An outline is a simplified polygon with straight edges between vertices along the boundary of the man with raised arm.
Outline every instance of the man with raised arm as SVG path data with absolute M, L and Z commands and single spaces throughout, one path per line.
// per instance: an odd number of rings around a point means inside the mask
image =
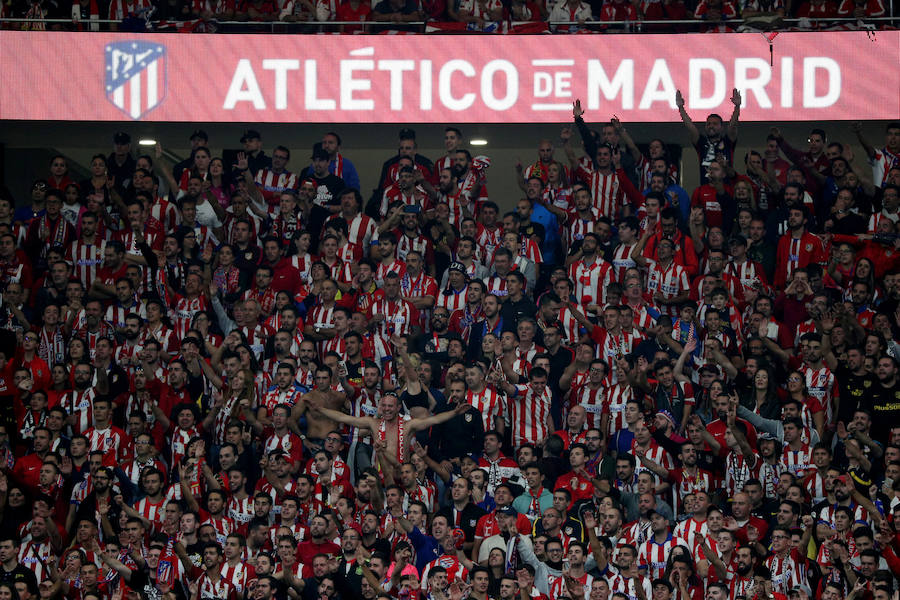
M 424 418 L 401 417 L 399 413 L 400 403 L 397 394 L 390 392 L 382 395 L 377 415 L 373 417 L 355 417 L 336 410 L 320 407 L 310 407 L 310 410 L 340 423 L 363 429 L 367 429 L 373 433 L 378 464 L 381 469 L 394 469 L 405 462 L 410 455 L 410 444 L 417 432 L 445 422 L 468 411 L 471 405 L 467 403 L 458 404 L 455 409 Z M 427 394 L 427 390 L 423 388 L 412 364 L 399 344 L 394 344 L 407 370 L 407 393 L 410 398 L 410 405 L 427 405 L 427 399 L 416 403 L 416 399 Z
M 728 165 L 733 165 L 733 156 L 737 138 L 737 128 L 742 100 L 741 92 L 735 88 L 730 99 L 735 108 L 726 127 L 721 116 L 714 113 L 709 115 L 706 120 L 702 135 L 689 116 L 685 108 L 685 100 L 680 90 L 676 92 L 675 102 L 682 120 L 689 134 L 691 142 L 697 152 L 700 164 L 700 172 L 701 184 L 708 183 L 707 170 L 711 163 L 715 162 L 720 155 L 724 157 Z

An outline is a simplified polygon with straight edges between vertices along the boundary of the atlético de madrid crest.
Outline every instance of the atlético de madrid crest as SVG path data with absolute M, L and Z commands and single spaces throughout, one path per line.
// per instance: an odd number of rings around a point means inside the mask
M 132 119 L 139 120 L 162 103 L 166 94 L 166 49 L 164 45 L 153 42 L 133 40 L 110 43 L 105 46 L 105 92 L 109 101 Z

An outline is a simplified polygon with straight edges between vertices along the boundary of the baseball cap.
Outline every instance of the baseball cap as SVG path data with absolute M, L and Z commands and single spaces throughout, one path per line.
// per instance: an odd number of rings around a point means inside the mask
M 209 137 L 206 131 L 201 129 L 195 129 L 188 140 L 201 139 L 208 141 Z
M 505 506 L 497 509 L 496 513 L 499 515 L 503 515 L 515 517 L 518 516 L 518 511 L 510 505 L 509 506 Z
M 772 434 L 768 432 L 762 432 L 757 435 L 757 441 L 778 441 L 778 439 Z
M 131 136 L 125 132 L 119 131 L 114 134 L 113 139 L 114 144 L 123 145 L 131 143 Z
M 793 587 L 789 592 L 789 594 L 804 592 L 807 596 L 811 598 L 812 594 L 811 589 L 806 585 L 800 584 Z
M 251 129 L 246 129 L 241 137 L 239 142 L 243 143 L 249 140 L 254 139 L 261 139 L 261 135 L 257 130 Z
M 842 475 L 841 475 L 835 479 L 836 482 L 840 482 L 847 486 L 852 486 L 854 485 L 850 478 L 850 476 L 846 474 Z
M 289 454 L 283 450 L 279 449 L 276 449 L 269 452 L 268 457 L 270 459 L 279 458 L 284 458 L 287 462 L 291 462 Z
M 399 132 L 399 140 L 416 140 L 416 134 L 414 130 L 410 128 L 402 128 Z
M 320 143 L 316 143 L 313 147 L 311 159 L 316 160 L 328 160 L 330 157 L 327 151 L 326 152 Z
M 729 245 L 742 245 L 746 246 L 748 242 L 746 237 L 742 234 L 733 234 L 729 240 Z

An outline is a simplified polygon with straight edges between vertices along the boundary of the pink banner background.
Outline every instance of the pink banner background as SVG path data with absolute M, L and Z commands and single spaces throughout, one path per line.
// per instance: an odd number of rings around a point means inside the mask
M 698 121 L 711 111 L 729 116 L 731 87 L 744 88 L 743 121 L 894 119 L 900 115 L 900 31 L 879 31 L 875 42 L 861 32 L 783 33 L 774 41 L 774 66 L 770 68 L 768 41 L 760 34 L 475 36 L 409 36 L 197 35 L 5 32 L 0 33 L 0 119 L 106 121 L 131 120 L 107 95 L 105 87 L 106 44 L 133 40 L 165 46 L 164 75 L 157 105 L 140 119 L 150 121 L 241 122 L 369 122 L 404 123 L 436 121 L 502 123 L 567 121 L 573 99 L 581 97 L 586 109 L 618 115 L 624 121 L 662 122 L 679 120 L 671 92 L 679 87 L 687 97 L 689 113 Z

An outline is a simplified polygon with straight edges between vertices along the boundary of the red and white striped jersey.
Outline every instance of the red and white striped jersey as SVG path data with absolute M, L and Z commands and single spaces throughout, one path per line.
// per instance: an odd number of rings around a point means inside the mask
M 348 230 L 347 237 L 349 242 L 361 248 L 364 254 L 368 254 L 368 248 L 376 230 L 376 225 L 373 219 L 366 215 L 362 214 L 358 214 L 348 221 Z
M 825 487 L 825 482 L 824 478 L 816 468 L 810 472 L 803 483 L 805 489 L 812 499 L 812 505 L 814 506 L 825 499 L 827 494 Z
M 187 445 L 191 439 L 200 434 L 196 427 L 186 430 L 177 426 L 171 435 L 170 450 L 172 458 L 172 464 L 177 464 L 185 454 Z
M 69 416 L 74 416 L 74 423 L 72 427 L 74 434 L 80 434 L 91 428 L 93 423 L 92 410 L 93 402 L 96 396 L 94 388 L 89 388 L 81 392 L 74 390 L 66 393 L 61 400 L 61 405 L 66 411 Z
M 49 579 L 49 570 L 47 566 L 51 559 L 53 553 L 49 540 L 42 543 L 37 543 L 33 541 L 26 541 L 22 543 L 18 556 L 19 563 L 34 572 L 37 582 L 40 583 Z M 55 527 L 55 524 L 49 525 Z
M 164 496 L 159 502 L 153 502 L 146 496 L 135 505 L 135 510 L 145 519 L 158 526 L 164 522 L 165 518 L 165 511 L 166 499 Z
M 104 453 L 104 464 L 109 463 L 108 467 L 118 464 L 122 464 L 130 460 L 133 453 L 133 443 L 130 437 L 122 430 L 114 425 L 102 430 L 91 428 L 82 432 L 87 437 L 90 444 L 90 451 L 100 451 Z
M 614 220 L 618 218 L 619 212 L 623 206 L 624 194 L 619 182 L 617 173 L 613 170 L 608 174 L 599 173 L 592 165 L 587 168 L 580 166 L 577 171 L 577 175 L 587 184 L 590 190 L 592 199 L 592 206 L 597 209 L 601 216 L 606 216 Z
M 761 264 L 756 261 L 748 259 L 741 263 L 730 261 L 726 264 L 724 271 L 741 283 L 743 287 L 748 288 L 757 282 L 761 283 L 765 285 L 767 282 L 765 273 Z
M 380 208 L 380 212 L 382 219 L 386 218 L 389 206 L 394 202 L 399 201 L 406 206 L 419 206 L 423 212 L 430 206 L 430 201 L 422 186 L 415 186 L 411 191 L 407 192 L 403 190 L 395 183 L 387 187 L 384 191 Z
M 699 521 L 692 517 L 677 524 L 673 532 L 675 536 L 688 542 L 688 548 L 694 548 L 697 544 L 695 537 L 699 534 L 705 537 L 708 532 L 708 524 L 706 520 Z
M 560 310 L 559 316 L 559 320 L 563 327 L 563 334 L 568 346 L 573 346 L 580 339 L 582 327 L 568 306 L 564 305 Z
M 628 429 L 624 417 L 625 406 L 628 401 L 636 397 L 633 388 L 626 383 L 619 382 L 607 388 L 604 398 L 603 412 L 609 415 L 608 431 L 605 433 L 610 436 L 620 429 Z
M 234 587 L 238 594 L 242 594 L 248 589 L 248 585 L 256 579 L 255 568 L 242 560 L 238 560 L 233 566 L 226 560 L 221 566 L 221 576 L 225 579 Z
M 406 272 L 406 266 L 404 261 L 397 259 L 393 259 L 390 263 L 386 264 L 380 261 L 377 265 L 375 276 L 376 283 L 380 286 L 383 285 L 384 278 L 389 271 L 395 273 L 402 278 Z
M 275 173 L 269 168 L 263 168 L 258 171 L 255 178 L 255 182 L 261 193 L 270 207 L 275 207 L 281 193 L 286 190 L 294 190 L 298 188 L 298 179 L 297 175 L 286 170 L 281 173 Z
M 696 475 L 692 475 L 687 472 L 684 467 L 680 467 L 669 472 L 669 480 L 675 483 L 673 490 L 674 495 L 673 499 L 682 506 L 685 497 L 697 491 L 703 491 L 710 495 L 715 488 L 714 476 L 708 471 L 698 468 Z M 672 506 L 677 510 L 676 506 Z
M 285 452 L 295 461 L 302 460 L 303 450 L 303 443 L 301 438 L 294 432 L 288 431 L 285 435 L 278 435 L 274 433 L 265 439 L 264 448 L 265 456 L 271 452 L 277 450 L 281 450 Z
M 375 417 L 377 413 L 377 409 L 381 396 L 380 389 L 370 390 L 366 387 L 354 388 L 356 393 L 354 397 L 351 401 L 351 407 L 350 414 L 355 417 L 359 418 L 366 417 Z M 361 436 L 359 427 L 351 427 L 350 438 L 351 443 L 362 441 L 366 443 L 371 443 L 371 438 L 369 435 Z
M 650 440 L 648 449 L 642 455 L 667 469 L 674 469 L 675 465 L 674 459 L 671 456 L 665 449 L 657 444 L 654 440 Z M 638 451 L 634 439 L 632 442 L 632 454 L 638 455 Z M 636 467 L 636 473 L 647 470 L 641 463 Z M 657 482 L 660 478 L 651 472 L 651 474 Z
M 330 329 L 334 327 L 334 315 L 333 313 L 335 306 L 327 307 L 321 304 L 314 307 L 309 313 L 305 321 L 307 325 L 312 325 L 321 329 Z
M 739 597 L 749 597 L 751 589 L 754 584 L 754 579 L 752 576 L 744 577 L 736 574 L 728 583 L 729 585 L 729 600 L 735 600 Z
M 817 519 L 830 525 L 833 530 L 835 526 L 835 521 L 834 517 L 837 506 L 835 505 L 829 505 L 822 508 L 819 512 Z M 861 506 L 851 502 L 851 504 L 848 508 L 850 509 L 853 516 L 853 523 L 869 523 L 869 515 L 866 509 Z
M 633 348 L 641 340 L 636 340 L 633 334 L 629 332 L 621 332 L 617 334 L 612 334 L 607 330 L 601 328 L 598 342 L 595 349 L 595 357 L 605 360 L 610 367 L 610 372 L 613 382 L 617 381 L 617 372 L 616 361 L 617 357 L 626 355 L 631 353 Z M 596 328 L 593 335 L 597 334 Z
M 549 598 L 569 597 L 565 581 L 563 577 L 554 577 L 549 590 L 550 591 Z M 590 590 L 594 579 L 592 575 L 585 573 L 579 577 L 574 577 L 575 580 L 583 584 L 585 590 Z
M 211 580 L 205 572 L 197 581 L 198 594 L 198 598 L 202 600 L 235 600 L 236 596 L 236 591 L 233 585 L 228 579 L 221 575 L 217 581 Z
M 730 451 L 726 458 L 725 467 L 725 488 L 728 492 L 730 497 L 742 491 L 744 486 L 749 479 L 755 478 L 761 467 L 764 461 L 759 460 L 755 454 L 749 458 L 738 452 Z
M 595 208 L 590 208 L 591 213 L 590 218 L 584 218 L 576 211 L 568 213 L 565 231 L 565 239 L 567 249 L 577 242 L 583 239 L 586 234 L 594 231 L 597 220 L 599 217 L 599 211 Z
M 302 394 L 301 389 L 292 385 L 285 390 L 276 387 L 267 391 L 259 407 L 265 408 L 268 415 L 272 414 L 275 407 L 281 404 L 285 404 L 292 407 L 296 404 Z
M 647 568 L 647 575 L 651 580 L 662 577 L 665 570 L 667 560 L 671 550 L 676 546 L 681 545 L 691 548 L 687 541 L 679 537 L 674 536 L 670 533 L 666 541 L 662 543 L 656 543 L 652 537 L 639 548 L 638 557 L 639 565 Z
M 468 197 L 463 195 L 461 190 L 457 190 L 455 194 L 449 195 L 442 193 L 437 203 L 447 205 L 449 214 L 447 220 L 458 229 L 464 217 L 464 208 L 468 209 L 470 214 L 472 214 L 473 205 Z
M 604 408 L 604 401 L 606 392 L 606 388 L 601 384 L 596 389 L 592 389 L 590 384 L 586 383 L 575 390 L 570 399 L 570 406 L 579 405 L 585 409 L 586 413 L 586 423 L 589 428 L 596 428 L 600 426 L 601 418 Z
M 829 368 L 824 363 L 821 368 L 815 370 L 805 364 L 799 369 L 804 373 L 809 395 L 819 400 L 819 402 L 825 410 L 825 417 L 826 423 L 831 423 L 835 404 L 839 393 L 836 378 Z
M 388 339 L 393 335 L 410 335 L 412 327 L 418 324 L 419 312 L 411 303 L 401 298 L 393 301 L 382 297 L 374 302 L 367 312 L 367 317 L 370 321 L 375 314 L 384 315 L 384 320 L 378 323 L 376 330 L 384 339 Z
M 868 224 L 868 233 L 873 233 L 877 232 L 878 226 L 883 219 L 887 219 L 895 223 L 898 221 L 898 213 L 885 213 L 884 208 L 882 211 L 871 215 Z
M 122 467 L 131 482 L 136 485 L 139 484 L 142 471 L 148 468 L 155 468 L 159 470 L 165 475 L 167 470 L 165 464 L 159 460 L 151 458 L 145 461 L 141 461 L 138 457 L 134 457 L 130 462 Z
M 489 229 L 482 224 L 478 222 L 476 232 L 476 241 L 479 252 L 475 258 L 484 264 L 484 260 L 488 258 L 492 259 L 497 248 L 500 244 L 503 232 L 502 228 L 498 226 L 493 229 Z
M 766 559 L 765 564 L 770 571 L 774 592 L 786 595 L 797 585 L 808 585 L 806 575 L 807 567 L 805 559 L 796 548 L 792 548 L 786 556 L 773 555 Z
M 491 387 L 487 387 L 479 393 L 469 390 L 466 393 L 466 402 L 472 406 L 482 414 L 483 420 L 484 431 L 496 429 L 495 422 L 496 418 L 505 418 L 505 399 L 496 390 Z
M 507 425 L 512 427 L 512 440 L 515 447 L 520 446 L 524 443 L 541 443 L 550 432 L 550 410 L 552 399 L 549 387 L 545 387 L 542 394 L 537 394 L 531 385 L 516 385 L 517 395 L 508 399 L 508 416 Z
M 787 471 L 792 473 L 798 477 L 803 477 L 810 469 L 814 468 L 812 460 L 812 449 L 807 443 L 803 443 L 798 451 L 792 450 L 789 445 L 784 447 L 780 462 L 783 471 Z
M 209 304 L 205 296 L 201 295 L 193 299 L 188 298 L 180 295 L 176 295 L 176 301 L 174 307 L 170 312 L 173 322 L 176 339 L 183 339 L 186 335 L 191 326 L 192 318 L 199 312 L 209 310 Z
M 611 276 L 612 280 L 620 283 L 624 282 L 625 274 L 628 268 L 634 268 L 638 265 L 631 257 L 631 253 L 636 244 L 629 244 L 619 243 L 613 251 L 612 264 L 613 270 Z
M 150 209 L 150 216 L 160 223 L 164 232 L 171 232 L 175 227 L 181 223 L 180 213 L 176 209 L 175 204 L 158 195 Z
M 66 260 L 73 265 L 74 274 L 84 285 L 86 289 L 90 289 L 91 285 L 97 276 L 97 272 L 103 263 L 106 241 L 102 240 L 95 244 L 86 244 L 80 240 L 77 240 L 68 247 L 66 254 Z
M 200 525 L 209 525 L 213 527 L 215 531 L 216 539 L 219 544 L 224 545 L 226 537 L 236 530 L 235 521 L 226 515 L 219 517 L 214 517 L 206 512 L 205 514 L 207 518 L 202 521 Z
M 107 307 L 104 320 L 111 324 L 115 329 L 124 329 L 125 325 L 125 319 L 128 314 L 133 313 L 139 315 L 142 319 L 146 319 L 146 309 L 144 304 L 140 302 L 135 302 L 132 306 L 126 307 L 122 306 L 117 302 Z
M 875 150 L 875 155 L 871 160 L 873 181 L 876 186 L 882 187 L 886 184 L 888 174 L 893 167 L 900 166 L 900 156 L 892 153 L 884 146 L 880 149 Z
M 486 287 L 486 295 L 492 294 L 497 296 L 502 299 L 508 294 L 506 287 L 506 277 L 495 274 L 483 279 Z
M 598 255 L 589 265 L 582 259 L 569 266 L 569 276 L 575 283 L 575 300 L 584 307 L 589 304 L 605 305 L 607 301 L 607 289 L 612 277 L 612 266 Z
M 468 285 L 459 291 L 453 290 L 449 283 L 447 287 L 439 292 L 436 298 L 436 305 L 447 309 L 451 314 L 455 311 L 464 309 L 466 304 L 467 299 Z
M 652 596 L 652 587 L 650 578 L 644 576 L 626 577 L 618 573 L 608 579 L 609 588 L 611 593 L 620 593 L 624 594 L 631 600 L 637 600 L 638 596 L 636 592 L 635 586 L 638 585 L 642 586 L 644 593 L 644 597 L 649 598 Z
M 664 298 L 670 299 L 680 295 L 684 292 L 689 291 L 690 287 L 686 270 L 673 262 L 667 268 L 663 268 L 659 263 L 650 259 L 646 259 L 650 266 L 648 274 L 646 287 L 648 295 L 651 299 L 655 292 L 660 292 Z M 678 306 L 674 305 L 663 305 L 659 307 L 662 313 L 673 317 L 677 316 Z
M 253 496 L 249 496 L 245 498 L 239 498 L 231 497 L 228 502 L 226 511 L 228 515 L 238 526 L 242 526 L 250 522 L 255 516 Z

